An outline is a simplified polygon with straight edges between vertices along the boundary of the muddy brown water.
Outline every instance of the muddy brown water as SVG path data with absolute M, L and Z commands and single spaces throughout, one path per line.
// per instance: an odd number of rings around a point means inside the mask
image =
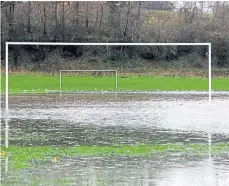
M 203 144 L 216 143 L 229 143 L 229 93 L 213 95 L 212 103 L 208 104 L 208 97 L 205 93 L 195 94 L 184 93 L 164 94 L 159 93 L 149 94 L 126 94 L 95 94 L 31 95 L 9 96 L 9 145 L 27 145 L 40 146 L 44 145 L 61 146 L 96 145 L 127 144 L 178 144 L 199 143 Z M 187 186 L 206 185 L 213 186 L 217 185 L 224 186 L 229 185 L 229 152 L 222 155 L 214 155 L 198 156 L 194 154 L 174 153 L 148 157 L 129 157 L 112 155 L 104 157 L 64 157 L 55 165 L 51 164 L 25 169 L 16 170 L 10 167 L 7 172 L 2 172 L 2 183 L 7 183 L 11 180 L 12 185 L 30 185 L 34 183 L 34 178 L 39 179 L 39 185 L 144 185 L 153 185 L 157 186 L 166 185 Z M 1 135 L 3 145 L 5 132 L 4 128 L 5 114 L 4 109 L 1 109 L 2 126 Z

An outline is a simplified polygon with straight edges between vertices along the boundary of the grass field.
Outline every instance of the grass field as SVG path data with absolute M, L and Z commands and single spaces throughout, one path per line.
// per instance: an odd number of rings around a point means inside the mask
M 46 163 L 58 162 L 58 160 L 64 157 L 85 156 L 91 156 L 95 157 L 111 155 L 132 156 L 144 156 L 157 153 L 162 153 L 169 152 L 174 153 L 179 152 L 197 154 L 201 155 L 205 155 L 209 153 L 209 146 L 206 144 L 189 144 L 185 145 L 179 144 L 180 145 L 175 144 L 155 145 L 144 145 L 138 144 L 140 145 L 122 145 L 100 146 L 90 146 L 68 147 L 62 147 L 40 146 L 34 146 L 30 147 L 14 146 L 10 147 L 7 149 L 3 147 L 2 149 L 1 156 L 3 158 L 7 156 L 10 157 L 12 164 L 14 168 L 23 168 L 30 167 L 33 162 L 37 163 L 40 162 L 41 164 Z M 211 153 L 215 154 L 220 153 L 228 153 L 229 149 L 229 143 L 220 143 L 218 144 L 213 144 L 211 147 Z
M 130 76 L 126 77 L 118 77 L 118 90 L 129 90 L 133 91 L 142 90 L 161 90 L 165 91 L 176 90 L 208 90 L 208 78 L 176 77 L 169 77 L 135 76 Z M 60 92 L 60 87 L 59 76 L 52 76 L 30 75 L 26 76 L 18 75 L 9 75 L 9 93 L 21 93 L 25 92 L 36 93 L 44 93 L 48 91 L 52 92 Z M 115 76 L 76 76 L 63 76 L 62 83 L 62 92 L 67 91 L 80 91 L 111 90 L 115 90 Z M 216 78 L 212 80 L 212 89 L 217 90 L 229 90 L 229 78 Z M 1 88 L 1 92 L 5 92 L 5 75 L 0 78 L 2 83 Z

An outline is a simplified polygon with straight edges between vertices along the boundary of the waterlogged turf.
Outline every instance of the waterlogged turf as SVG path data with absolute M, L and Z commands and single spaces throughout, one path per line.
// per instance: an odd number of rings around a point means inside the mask
M 5 140 L 9 139 L 9 148 L 1 147 L 2 185 L 78 185 L 83 186 L 94 185 L 98 186 L 103 185 L 151 185 L 160 186 L 164 185 L 189 186 L 197 185 L 206 186 L 225 186 L 229 185 L 229 145 L 228 140 L 229 128 L 227 127 L 229 119 L 229 104 L 228 93 L 215 93 L 212 98 L 212 103 L 208 104 L 208 97 L 200 92 L 178 93 L 166 93 L 156 92 L 152 94 L 131 93 L 125 94 L 67 94 L 13 95 L 9 95 L 9 112 L 7 116 L 2 109 L 1 138 L 1 144 L 5 144 Z
M 209 154 L 209 148 L 211 148 L 211 155 L 217 155 L 229 152 L 229 143 L 218 143 L 220 144 L 215 144 L 210 147 L 206 144 L 198 144 L 178 145 L 174 144 L 154 145 L 123 145 L 101 146 L 89 146 L 67 147 L 62 147 L 40 146 L 31 146 L 33 147 L 26 146 L 22 147 L 18 146 L 12 146 L 8 148 L 2 148 L 1 158 L 3 159 L 8 156 L 10 158 L 12 167 L 15 168 L 26 168 L 31 167 L 35 164 L 39 162 L 39 164 L 51 163 L 55 163 L 59 160 L 69 156 L 73 157 L 78 156 L 84 156 L 82 157 L 90 156 L 97 157 L 114 155 L 112 156 L 127 156 L 131 157 L 138 156 L 148 156 L 146 155 L 154 156 L 154 155 L 158 156 L 158 153 L 183 153 L 190 154 L 188 153 L 205 156 Z
M 197 90 L 201 91 L 204 90 L 208 91 L 208 78 L 174 77 L 160 77 L 142 76 L 138 76 L 118 77 L 118 86 L 117 90 L 115 86 L 116 85 L 115 76 L 105 76 L 101 77 L 99 76 L 95 77 L 89 76 L 62 76 L 62 88 L 60 91 L 60 81 L 59 76 L 39 76 L 33 75 L 27 76 L 13 75 L 9 75 L 9 93 L 24 93 L 28 92 L 33 93 L 60 92 L 59 91 L 65 92 L 82 91 L 119 90 L 120 91 L 126 90 L 131 91 L 145 90 L 149 91 L 162 90 L 166 91 L 177 90 Z M 229 78 L 218 78 L 212 80 L 212 88 L 215 90 L 229 90 Z M 5 76 L 2 76 L 2 92 L 6 91 L 5 90 Z

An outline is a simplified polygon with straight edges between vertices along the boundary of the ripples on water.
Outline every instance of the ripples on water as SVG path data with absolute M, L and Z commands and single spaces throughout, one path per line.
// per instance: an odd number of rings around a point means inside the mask
M 10 128 L 9 136 L 11 145 L 63 145 L 67 146 L 80 145 L 143 144 L 181 144 L 195 143 L 208 144 L 208 134 L 211 134 L 212 143 L 219 142 L 228 143 L 229 139 L 229 100 L 227 96 L 215 96 L 210 106 L 205 95 L 199 94 L 193 95 L 185 94 L 181 95 L 157 94 L 89 94 L 83 95 L 80 95 L 9 96 L 10 113 L 9 114 L 10 120 L 9 124 Z M 173 154 L 173 156 L 153 157 L 121 157 L 115 156 L 91 158 L 64 158 L 55 165 L 48 165 L 44 168 L 35 167 L 31 169 L 9 171 L 8 174 L 8 179 L 19 179 L 19 181 L 14 183 L 26 185 L 37 176 L 40 180 L 40 184 L 57 185 L 61 183 L 72 185 L 181 185 L 215 185 L 229 185 L 229 163 L 225 157 L 197 157 L 190 155 Z M 4 136 L 4 112 L 2 111 L 3 116 L 2 129 L 2 136 Z M 6 182 L 7 177 L 4 177 Z

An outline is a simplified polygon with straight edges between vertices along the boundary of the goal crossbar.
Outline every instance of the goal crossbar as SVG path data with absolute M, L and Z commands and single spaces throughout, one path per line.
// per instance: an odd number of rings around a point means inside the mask
M 117 90 L 118 86 L 118 71 L 116 70 L 60 70 L 60 91 L 62 88 L 62 72 L 115 72 L 115 87 Z
M 53 46 L 57 45 L 62 46 L 207 46 L 208 48 L 208 67 L 209 65 L 208 72 L 208 76 L 209 84 L 208 89 L 209 101 L 210 104 L 211 100 L 211 81 L 212 77 L 211 70 L 211 43 L 75 43 L 57 42 L 6 42 L 5 45 L 5 74 L 6 78 L 5 91 L 5 102 L 6 118 L 7 118 L 9 113 L 8 102 L 8 94 L 9 90 L 8 83 L 8 65 L 9 57 L 8 59 L 9 46 L 12 45 L 41 45 L 45 46 L 46 45 Z M 8 134 L 6 129 L 6 135 L 5 146 L 8 147 Z M 116 85 L 117 87 L 117 83 L 116 82 Z M 117 78 L 116 81 L 117 82 Z
M 56 46 L 54 45 L 63 46 L 208 46 L 208 65 L 209 67 L 208 72 L 209 84 L 208 88 L 209 102 L 211 102 L 211 81 L 212 77 L 211 70 L 211 43 L 79 43 L 55 42 L 6 42 L 5 45 L 6 52 L 5 53 L 6 56 L 5 61 L 5 68 L 6 84 L 5 91 L 6 109 L 6 113 L 8 113 L 8 49 L 10 45 L 41 45 L 46 46 L 44 45 Z

